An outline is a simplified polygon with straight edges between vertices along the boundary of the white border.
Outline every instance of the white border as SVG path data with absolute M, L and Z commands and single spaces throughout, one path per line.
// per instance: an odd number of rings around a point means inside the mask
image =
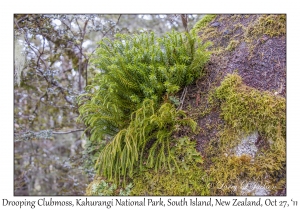
M 296 1 L 260 0 L 244 1 L 236 0 L 227 1 L 223 0 L 205 1 L 178 0 L 168 1 L 159 0 L 143 1 L 139 0 L 131 1 L 114 1 L 110 0 L 102 1 L 93 1 L 87 0 L 83 1 L 55 0 L 51 1 L 25 0 L 20 1 L 6 1 L 2 2 L 0 15 L 1 27 L 0 37 L 1 43 L 1 78 L 0 87 L 1 93 L 0 126 L 1 132 L 0 163 L 1 169 L 0 206 L 2 206 L 2 199 L 5 198 L 12 200 L 36 200 L 40 197 L 13 197 L 13 72 L 13 14 L 16 13 L 135 13 L 195 13 L 199 14 L 210 13 L 250 13 L 254 14 L 259 13 L 287 13 L 287 120 L 287 197 L 277 197 L 278 200 L 285 200 L 289 201 L 292 199 L 300 201 L 299 191 L 300 187 L 300 183 L 297 177 L 300 173 L 299 166 L 299 133 L 297 133 L 299 126 L 298 121 L 300 104 L 299 101 L 299 90 L 296 85 L 299 84 L 299 48 L 299 18 Z M 75 197 L 54 197 L 55 200 L 75 200 Z M 224 200 L 231 200 L 231 197 L 222 197 Z M 170 197 L 163 197 L 164 200 Z M 217 198 L 221 197 L 213 197 L 213 199 Z M 204 209 L 204 207 L 196 207 Z

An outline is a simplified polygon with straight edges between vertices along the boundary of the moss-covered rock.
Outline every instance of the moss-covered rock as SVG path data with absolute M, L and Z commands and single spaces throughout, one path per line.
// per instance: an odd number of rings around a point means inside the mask
M 193 119 L 198 122 L 199 133 L 192 137 L 197 140 L 197 148 L 204 158 L 203 166 L 210 178 L 210 195 L 285 195 L 286 181 L 286 88 L 286 15 L 217 15 L 202 28 L 194 27 L 201 39 L 211 43 L 212 56 L 206 68 L 206 77 L 198 80 L 195 85 L 189 85 L 184 108 Z
M 242 79 L 236 74 L 232 74 L 227 76 L 218 88 L 216 88 L 214 97 L 220 102 L 221 117 L 225 120 L 224 128 L 219 131 L 218 138 L 211 141 L 206 154 L 211 157 L 212 163 L 210 169 L 210 177 L 212 178 L 215 188 L 212 188 L 212 194 L 219 194 L 226 195 L 230 194 L 241 195 L 246 191 L 242 191 L 243 185 L 247 183 L 255 182 L 268 188 L 268 193 L 275 193 L 279 190 L 285 187 L 285 183 L 286 147 L 285 141 L 286 125 L 286 119 L 285 115 L 286 107 L 286 103 L 285 98 L 268 92 L 262 92 L 247 86 L 242 83 Z M 242 143 L 242 139 L 246 136 L 254 133 L 257 132 L 255 143 L 259 149 L 253 155 L 246 152 L 243 154 L 237 154 L 236 148 Z M 239 186 L 240 189 L 232 187 L 228 186 Z M 220 187 L 221 182 L 226 187 Z M 247 193 L 250 194 L 254 192 L 248 190 Z

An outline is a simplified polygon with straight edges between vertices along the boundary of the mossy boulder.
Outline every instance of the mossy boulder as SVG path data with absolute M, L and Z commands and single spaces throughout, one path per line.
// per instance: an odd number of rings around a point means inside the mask
M 183 107 L 198 124 L 200 132 L 192 137 L 197 140 L 197 148 L 204 158 L 204 166 L 210 179 L 210 195 L 285 195 L 286 191 L 286 65 L 286 15 L 216 15 L 208 21 L 204 19 L 205 27 L 196 27 L 204 24 L 198 23 L 194 28 L 202 40 L 211 43 L 212 56 L 206 67 L 206 76 L 188 87 L 188 93 Z

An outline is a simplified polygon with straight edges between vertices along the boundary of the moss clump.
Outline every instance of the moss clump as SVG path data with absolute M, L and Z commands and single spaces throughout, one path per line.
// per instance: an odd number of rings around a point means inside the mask
M 222 116 L 227 123 L 234 128 L 243 131 L 247 134 L 257 131 L 265 134 L 268 139 L 275 139 L 279 136 L 285 137 L 286 123 L 285 113 L 286 109 L 285 105 L 286 101 L 283 97 L 277 96 L 269 92 L 261 92 L 248 86 L 242 84 L 242 78 L 236 74 L 233 74 L 226 77 L 221 86 L 216 89 L 216 96 L 221 102 Z
M 234 49 L 238 46 L 239 42 L 238 40 L 231 40 L 226 49 L 226 50 L 231 51 L 236 50 Z
M 247 33 L 246 35 L 249 37 L 256 38 L 261 35 L 265 34 L 271 37 L 285 35 L 286 33 L 286 15 L 262 15 L 258 20 L 257 22 L 256 22 L 248 28 Z
M 177 196 L 200 195 L 209 195 L 209 180 L 205 172 L 197 167 L 194 166 L 180 173 L 175 173 L 171 174 L 165 171 L 160 171 L 159 173 L 155 173 L 152 171 L 147 171 L 142 175 L 137 178 L 134 182 L 135 185 L 132 191 L 132 195 L 139 195 L 162 196 Z
M 157 173 L 153 170 L 146 169 L 138 174 L 133 181 L 134 185 L 131 195 L 155 195 L 159 196 L 166 195 L 209 195 L 209 179 L 206 174 L 206 173 L 201 167 L 202 162 L 202 158 L 195 148 L 195 143 L 188 138 L 184 137 L 172 142 L 175 144 L 172 148 L 172 152 L 176 159 L 178 166 L 180 170 L 172 173 L 165 169 L 159 170 Z
M 269 193 L 274 193 L 285 186 L 285 175 L 286 153 L 285 135 L 286 130 L 285 99 L 268 92 L 262 92 L 247 86 L 242 83 L 242 79 L 236 74 L 232 74 L 227 76 L 218 88 L 216 88 L 214 96 L 220 102 L 221 116 L 225 122 L 224 128 L 218 133 L 218 138 L 211 141 L 207 151 L 208 155 L 212 162 L 209 173 L 213 180 L 212 195 L 243 195 L 242 190 L 237 187 L 243 183 L 249 183 L 254 182 L 268 187 Z M 240 143 L 243 138 L 255 132 L 259 132 L 260 140 L 264 147 L 259 148 L 254 157 L 244 154 L 238 157 L 234 148 Z M 220 188 L 220 183 L 227 187 Z
M 217 15 L 215 15 L 209 14 L 211 15 L 206 15 L 201 19 L 197 22 L 192 30 L 193 31 L 197 32 L 201 29 L 207 26 L 216 16 Z

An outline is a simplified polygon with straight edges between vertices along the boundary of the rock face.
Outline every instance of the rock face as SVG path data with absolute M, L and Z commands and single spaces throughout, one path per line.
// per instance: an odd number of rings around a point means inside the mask
M 215 156 L 218 152 L 207 152 L 220 147 L 220 131 L 222 126 L 227 127 L 226 123 L 221 115 L 222 110 L 215 105 L 211 106 L 210 101 L 210 94 L 214 89 L 220 85 L 226 75 L 236 73 L 242 78 L 244 84 L 249 87 L 259 91 L 283 98 L 286 98 L 286 24 L 285 15 L 217 15 L 206 27 L 202 27 L 198 32 L 199 37 L 205 42 L 212 42 L 212 46 L 208 49 L 212 51 L 211 59 L 206 67 L 207 73 L 204 79 L 198 80 L 195 84 L 188 87 L 184 108 L 188 113 L 196 119 L 200 128 L 200 132 L 194 136 L 197 142 L 197 149 L 208 162 L 208 167 L 214 166 Z M 263 184 L 249 179 L 244 179 L 242 175 L 237 182 L 242 183 L 249 188 L 241 188 L 239 192 L 235 191 L 226 193 L 217 191 L 215 195 L 285 195 L 285 163 L 280 163 L 283 168 L 275 173 L 266 171 L 267 187 Z M 275 139 L 262 140 L 257 131 L 253 131 L 250 135 L 237 139 L 237 144 L 232 147 L 228 146 L 228 151 L 222 151 L 225 155 L 224 160 L 228 159 L 232 157 L 242 163 L 245 161 L 251 166 L 250 159 L 254 160 L 258 153 L 261 155 L 262 148 L 268 150 L 268 144 Z M 269 190 L 268 185 L 278 179 L 281 187 L 276 186 L 278 190 Z M 249 161 L 245 160 L 245 156 L 249 157 Z M 268 178 L 272 176 L 272 180 Z
M 208 66 L 208 72 L 215 72 L 225 74 L 234 72 L 236 69 L 241 77 L 242 77 L 245 84 L 260 90 L 276 91 L 284 97 L 286 93 L 286 42 L 285 29 L 282 25 L 284 25 L 285 19 L 279 19 L 285 17 L 276 16 L 254 15 L 218 15 L 214 21 L 219 23 L 219 27 L 206 28 L 203 32 L 199 31 L 199 36 L 205 41 L 209 41 L 213 42 L 213 46 L 210 49 L 214 51 L 212 60 Z M 275 35 L 266 29 L 268 26 L 267 21 L 278 22 L 278 26 L 270 25 L 275 30 L 282 30 L 281 34 Z

